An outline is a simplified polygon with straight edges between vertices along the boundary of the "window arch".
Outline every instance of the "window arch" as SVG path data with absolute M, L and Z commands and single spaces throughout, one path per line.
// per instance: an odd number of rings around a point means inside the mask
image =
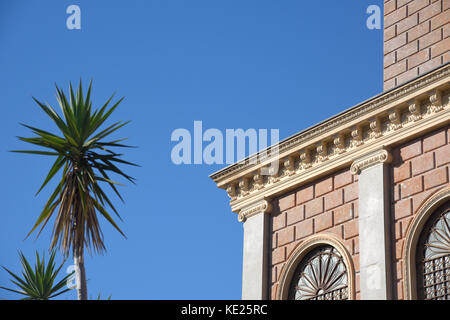
M 288 299 L 291 300 L 346 300 L 348 297 L 347 269 L 339 252 L 333 247 L 329 245 L 321 245 L 308 253 L 298 265 L 293 275 L 290 285 Z
M 450 188 L 446 187 L 437 191 L 424 202 L 422 204 L 416 212 L 413 220 L 407 231 L 403 253 L 404 287 L 404 293 L 405 299 L 429 299 L 433 298 L 431 295 L 427 296 L 425 292 L 437 292 L 441 290 L 443 284 L 440 280 L 441 274 L 439 268 L 447 272 L 445 278 L 448 291 L 448 280 L 450 275 L 447 262 L 449 258 L 447 254 L 446 264 L 441 268 L 439 258 L 445 257 L 442 250 L 430 249 L 435 245 L 439 245 L 445 249 L 446 243 L 444 238 L 440 237 L 436 232 L 443 234 L 445 225 L 450 220 L 442 220 L 448 218 L 447 212 L 450 210 Z M 433 262 L 434 257 L 439 260 Z M 434 298 L 439 298 L 437 294 Z
M 432 300 L 450 300 L 450 201 L 447 201 L 436 210 L 426 223 L 419 239 L 416 257 L 417 279 L 417 296 L 419 299 Z
M 354 299 L 354 270 L 352 260 L 350 255 L 340 241 L 335 236 L 329 235 L 314 235 L 300 243 L 297 247 L 291 254 L 283 268 L 280 277 L 280 281 L 276 299 L 313 300 L 335 300 Z

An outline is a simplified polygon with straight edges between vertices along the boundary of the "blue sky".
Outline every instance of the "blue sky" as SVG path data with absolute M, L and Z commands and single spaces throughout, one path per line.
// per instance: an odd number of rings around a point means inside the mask
M 194 120 L 201 120 L 204 128 L 231 129 L 279 129 L 280 140 L 382 92 L 382 30 L 368 30 L 366 8 L 373 4 L 382 6 L 382 0 L 305 1 L 293 0 L 257 0 L 39 1 L 4 0 L 0 2 L 0 87 L 2 110 L 1 185 L 0 264 L 16 272 L 21 270 L 16 250 L 21 250 L 31 259 L 35 249 L 48 250 L 51 228 L 47 228 L 37 240 L 34 235 L 24 241 L 52 189 L 48 187 L 38 197 L 34 196 L 52 163 L 50 158 L 11 153 L 7 150 L 29 148 L 15 136 L 31 136 L 18 122 L 54 131 L 52 124 L 32 100 L 32 95 L 56 107 L 54 82 L 66 89 L 70 80 L 76 83 L 81 77 L 86 84 L 93 78 L 93 100 L 97 105 L 105 101 L 113 92 L 126 98 L 111 119 L 132 121 L 118 135 L 130 138 L 129 143 L 139 147 L 128 151 L 125 159 L 141 164 L 141 168 L 124 168 L 137 179 L 137 184 L 120 188 L 126 203 L 114 200 L 124 221 L 118 223 L 129 239 L 124 238 L 103 219 L 102 224 L 107 250 L 103 255 L 86 256 L 89 296 L 96 298 L 100 291 L 103 297 L 111 295 L 113 299 L 240 299 L 243 227 L 229 207 L 226 192 L 217 188 L 208 176 L 225 165 L 174 165 L 171 160 L 171 151 L 175 144 L 169 140 L 174 129 L 183 128 L 193 131 Z M 68 30 L 66 9 L 71 3 L 81 7 L 81 30 Z M 0 285 L 10 286 L 7 273 L 0 269 Z M 0 299 L 13 299 L 18 297 L 1 289 Z M 75 290 L 62 295 L 61 299 L 76 299 Z

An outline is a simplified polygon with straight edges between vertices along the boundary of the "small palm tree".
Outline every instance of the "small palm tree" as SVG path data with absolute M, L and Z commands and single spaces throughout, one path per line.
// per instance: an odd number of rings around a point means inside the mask
M 4 270 L 8 272 L 15 280 L 9 280 L 17 286 L 19 290 L 7 288 L 0 286 L 1 289 L 10 291 L 26 296 L 21 300 L 47 300 L 62 294 L 72 289 L 66 289 L 62 290 L 66 284 L 68 279 L 73 275 L 71 274 L 65 276 L 62 280 L 55 284 L 55 279 L 66 260 L 55 270 L 55 256 L 56 250 L 53 250 L 47 265 L 43 254 L 42 261 L 37 251 L 36 252 L 36 263 L 33 271 L 30 264 L 25 257 L 22 252 L 19 251 L 19 255 L 23 269 L 22 274 L 22 278 L 6 268 L 2 266 Z
M 56 87 L 57 92 L 56 96 L 62 112 L 62 118 L 49 104 L 45 105 L 33 97 L 34 100 L 56 125 L 60 132 L 60 135 L 22 124 L 33 132 L 37 136 L 31 138 L 17 137 L 22 141 L 42 147 L 48 150 L 16 150 L 15 152 L 52 156 L 57 157 L 55 161 L 37 194 L 41 191 L 54 176 L 62 169 L 62 175 L 55 189 L 46 203 L 39 217 L 27 237 L 41 224 L 38 236 L 49 220 L 53 213 L 57 211 L 53 229 L 51 249 L 58 245 L 66 257 L 72 249 L 76 275 L 77 288 L 79 300 L 87 300 L 87 293 L 86 276 L 84 264 L 84 247 L 100 252 L 105 250 L 102 233 L 97 214 L 101 215 L 125 237 L 123 233 L 106 209 L 108 205 L 121 220 L 119 214 L 102 188 L 100 182 L 107 183 L 123 202 L 122 198 L 116 187 L 117 182 L 111 180 L 108 174 L 115 173 L 134 183 L 134 179 L 118 168 L 116 164 L 134 164 L 120 159 L 121 155 L 109 149 L 116 148 L 131 147 L 120 143 L 125 139 L 103 141 L 111 134 L 129 122 L 116 122 L 102 130 L 100 128 L 124 98 L 122 98 L 108 109 L 113 94 L 102 107 L 96 110 L 92 110 L 91 93 L 92 80 L 89 86 L 86 96 L 83 95 L 81 79 L 76 95 L 70 84 L 69 99 L 61 88 Z

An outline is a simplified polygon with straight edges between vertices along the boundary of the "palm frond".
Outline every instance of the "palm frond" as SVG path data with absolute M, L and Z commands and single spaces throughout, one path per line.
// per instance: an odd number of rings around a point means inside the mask
M 3 269 L 8 272 L 13 279 L 9 280 L 19 288 L 15 289 L 0 286 L 0 288 L 9 291 L 22 295 L 27 300 L 47 300 L 60 295 L 70 290 L 67 288 L 63 290 L 64 286 L 66 286 L 67 280 L 74 274 L 72 273 L 67 275 L 55 284 L 55 280 L 65 262 L 65 259 L 55 271 L 55 258 L 56 250 L 52 250 L 49 261 L 46 263 L 44 254 L 41 258 L 38 252 L 36 250 L 36 261 L 33 269 L 23 253 L 19 251 L 19 256 L 22 266 L 22 276 L 15 274 L 4 266 Z
M 133 183 L 135 179 L 124 172 L 118 165 L 137 165 L 122 158 L 122 154 L 110 149 L 117 148 L 132 148 L 122 142 L 127 139 L 108 139 L 110 135 L 129 123 L 129 121 L 117 121 L 101 129 L 124 98 L 120 99 L 109 107 L 114 95 L 109 98 L 100 108 L 93 110 L 91 100 L 92 80 L 89 84 L 86 96 L 84 96 L 81 80 L 76 91 L 70 83 L 68 95 L 56 85 L 56 97 L 61 111 L 61 115 L 47 103 L 43 103 L 33 97 L 38 106 L 45 112 L 56 126 L 59 132 L 55 133 L 24 124 L 35 136 L 31 137 L 17 137 L 22 141 L 42 148 L 39 150 L 15 150 L 11 152 L 51 156 L 56 157 L 36 194 L 40 193 L 57 175 L 61 174 L 57 186 L 46 203 L 33 227 L 28 235 L 41 226 L 38 236 L 55 212 L 56 214 L 53 230 L 51 247 L 60 246 L 66 256 L 74 248 L 80 249 L 84 246 L 100 251 L 105 249 L 103 237 L 97 215 L 102 216 L 118 230 L 121 234 L 125 235 L 108 213 L 109 208 L 121 219 L 119 214 L 103 188 L 104 184 L 108 185 L 120 200 L 124 201 L 117 187 L 123 185 L 111 178 L 109 174 L 118 175 Z

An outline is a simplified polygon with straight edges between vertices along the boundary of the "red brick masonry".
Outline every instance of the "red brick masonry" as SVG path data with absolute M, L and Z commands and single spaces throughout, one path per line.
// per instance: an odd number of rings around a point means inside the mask
M 403 299 L 403 261 L 402 257 L 404 248 L 405 236 L 411 221 L 420 205 L 431 195 L 438 190 L 449 185 L 450 155 L 450 125 L 447 126 L 423 137 L 415 139 L 392 150 L 393 159 L 391 176 L 393 177 L 392 191 L 391 195 L 392 203 L 391 213 L 392 211 L 393 255 L 393 265 L 394 291 L 397 295 L 397 299 Z
M 384 90 L 390 89 L 450 61 L 450 0 L 385 0 L 384 7 Z
M 350 174 L 348 167 L 347 169 L 321 179 L 316 182 L 306 185 L 294 191 L 273 200 L 272 225 L 272 281 L 272 299 L 275 299 L 280 273 L 285 263 L 295 247 L 306 237 L 318 233 L 330 233 L 337 235 L 352 256 L 356 271 L 356 284 L 357 298 L 359 294 L 359 265 L 358 232 L 358 188 L 357 177 Z
M 355 280 L 356 299 L 359 299 L 359 244 L 358 221 L 358 185 L 357 176 L 350 175 L 349 167 L 277 198 L 272 201 L 273 211 L 271 217 L 272 221 L 271 290 L 272 299 L 275 299 L 280 275 L 283 267 L 296 246 L 305 238 L 313 234 L 328 233 L 336 235 L 343 243 L 352 257 L 356 273 Z M 390 166 L 391 191 L 392 251 L 394 299 L 403 299 L 402 250 L 407 229 L 415 213 L 422 203 L 433 193 L 446 186 L 450 186 L 449 178 L 450 172 L 450 125 L 423 136 L 391 149 L 393 160 Z

